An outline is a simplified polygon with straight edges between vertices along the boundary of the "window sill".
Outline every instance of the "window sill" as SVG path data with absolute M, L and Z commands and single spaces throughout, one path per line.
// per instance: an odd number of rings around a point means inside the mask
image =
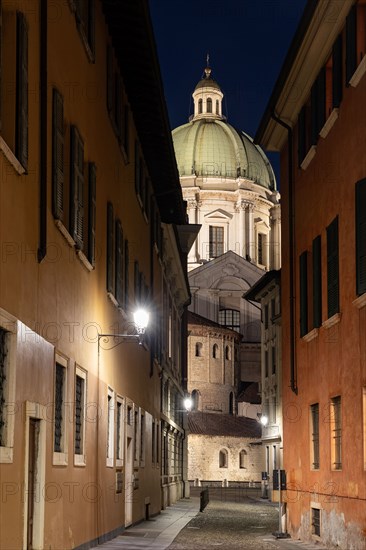
M 85 455 L 79 455 L 75 454 L 74 457 L 74 466 L 77 467 L 86 467 L 86 460 Z
M 331 113 L 319 133 L 319 134 L 322 138 L 326 138 L 333 126 L 338 118 L 339 110 L 338 108 L 333 108 L 333 109 Z
M 59 452 L 54 452 L 53 455 L 53 460 L 52 464 L 55 466 L 67 466 L 68 464 L 68 457 L 67 453 Z
M 357 297 L 352 303 L 353 305 L 359 309 L 360 309 L 366 306 L 366 291 L 365 293 Z
M 341 317 L 341 313 L 336 313 L 331 317 L 323 322 L 322 325 L 323 328 L 328 329 L 337 324 L 340 323 Z
M 19 175 L 22 175 L 26 173 L 25 169 L 24 168 L 5 141 L 0 135 L 0 149 L 3 153 L 4 155 Z
M 112 292 L 107 292 L 107 296 L 114 306 L 119 307 L 119 305 L 115 297 Z
M 123 459 L 116 459 L 116 467 L 118 468 L 123 467 Z
M 314 329 L 302 337 L 302 338 L 305 342 L 309 342 L 313 340 L 318 337 L 319 331 L 319 329 L 318 328 L 314 328 Z
M 77 250 L 76 252 L 77 256 L 80 261 L 89 272 L 93 271 L 94 270 L 94 266 L 90 263 L 88 259 L 85 255 L 81 250 Z
M 73 248 L 75 246 L 75 242 L 74 240 L 64 225 L 61 220 L 55 219 L 55 224 L 57 228 L 63 236 L 68 244 L 69 244 L 69 246 Z
M 302 170 L 306 170 L 310 164 L 316 153 L 316 146 L 314 145 L 312 145 L 309 150 L 305 157 L 300 165 L 300 167 Z
M 106 466 L 112 468 L 114 467 L 114 459 L 112 458 L 107 458 L 106 461 Z
M 0 463 L 13 463 L 13 448 L 11 447 L 0 447 Z
M 352 87 L 356 87 L 364 75 L 366 71 L 366 55 L 365 55 L 362 60 L 359 64 L 357 68 L 349 82 L 349 83 Z

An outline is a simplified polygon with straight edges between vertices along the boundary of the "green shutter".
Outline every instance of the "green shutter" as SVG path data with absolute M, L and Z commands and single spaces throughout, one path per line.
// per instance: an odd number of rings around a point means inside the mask
M 96 229 L 96 167 L 94 163 L 89 163 L 88 180 L 89 185 L 88 192 L 88 259 L 91 265 L 95 266 L 95 243 L 96 237 L 95 233 Z
M 52 204 L 53 216 L 57 219 L 63 220 L 64 206 L 64 123 L 63 98 L 57 89 L 53 89 L 53 103 L 52 126 Z
M 300 337 L 304 336 L 308 331 L 308 283 L 307 270 L 308 254 L 305 250 L 300 256 Z
M 114 294 L 114 223 L 113 206 L 109 201 L 107 204 L 107 263 L 106 267 L 107 277 L 106 276 L 107 291 Z
M 358 296 L 366 292 L 366 178 L 356 183 L 356 263 L 356 292 Z
M 327 228 L 327 280 L 328 286 L 327 290 L 328 304 L 328 318 L 339 312 L 339 263 L 338 240 L 338 216 L 333 221 Z
M 77 246 L 81 250 L 83 249 L 84 239 L 84 147 L 83 142 L 77 129 L 75 126 L 71 126 L 70 146 L 70 232 Z
M 322 283 L 321 260 L 321 236 L 317 236 L 313 241 L 312 251 L 313 261 L 313 327 L 316 328 L 320 327 L 322 323 Z
M 333 47 L 333 60 L 332 83 L 332 89 L 333 101 L 332 108 L 339 108 L 342 98 L 342 90 L 343 86 L 342 71 L 343 64 L 342 55 L 342 35 L 339 35 Z
M 27 170 L 28 164 L 28 26 L 25 17 L 21 12 L 17 12 L 17 56 L 16 79 L 16 156 L 24 168 Z
M 354 3 L 346 19 L 346 84 L 348 87 L 349 82 L 353 75 L 356 69 L 357 65 L 357 45 L 356 38 L 357 16 L 357 7 Z
M 115 237 L 115 296 L 119 306 L 123 308 L 123 295 L 124 287 L 123 280 L 124 276 L 123 253 L 123 233 L 121 224 L 120 220 L 116 220 Z

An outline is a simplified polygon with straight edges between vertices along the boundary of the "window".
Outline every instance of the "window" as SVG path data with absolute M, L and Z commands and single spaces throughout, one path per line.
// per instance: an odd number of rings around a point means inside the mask
M 338 108 L 342 100 L 343 83 L 342 72 L 343 74 L 342 43 L 342 35 L 339 35 L 333 46 L 332 57 L 332 108 Z
M 198 101 L 198 114 L 202 114 L 202 107 L 203 101 L 204 100 L 200 99 Z
M 224 326 L 233 330 L 239 331 L 240 329 L 240 312 L 235 310 L 229 309 L 223 309 L 219 311 L 219 324 Z
M 76 244 L 79 249 L 83 251 L 84 243 L 84 145 L 78 130 L 75 126 L 71 126 L 70 133 L 70 221 L 70 233 Z
M 276 374 L 276 350 L 275 346 L 272 346 L 271 350 L 272 358 L 272 374 Z
M 264 234 L 260 233 L 258 233 L 257 240 L 257 262 L 262 265 L 264 265 L 263 245 L 264 243 Z
M 156 425 L 155 420 L 152 420 L 152 429 L 151 448 L 152 464 L 155 464 L 156 460 L 156 440 L 155 442 L 156 436 Z
M 54 389 L 54 444 L 53 448 L 54 452 L 53 463 L 60 464 L 67 464 L 67 411 L 66 407 L 67 399 L 67 360 L 58 354 L 56 355 Z
M 311 434 L 311 468 L 314 470 L 318 470 L 320 466 L 319 447 L 319 405 L 320 404 L 316 403 L 310 406 L 310 412 Z
M 108 387 L 107 402 L 107 459 L 106 464 L 109 468 L 114 466 L 114 393 L 112 389 Z
M 325 122 L 326 115 L 325 111 L 326 105 L 326 67 L 323 67 L 320 72 L 311 89 L 311 143 L 316 144 L 318 139 L 319 133 L 323 126 Z
M 106 245 L 107 253 L 107 264 L 106 268 L 107 278 L 107 291 L 112 294 L 114 294 L 115 273 L 114 272 L 114 221 L 113 206 L 109 201 L 107 204 L 107 247 Z
M 124 94 L 122 79 L 114 59 L 113 48 L 108 44 L 106 54 L 106 63 L 107 103 L 107 108 L 110 120 L 122 154 L 125 162 L 127 162 L 129 154 L 129 109 Z
M 202 355 L 202 348 L 203 346 L 201 342 L 196 342 L 195 347 L 195 356 L 197 357 L 201 357 Z
M 333 221 L 327 228 L 327 280 L 328 314 L 328 318 L 339 312 L 339 267 L 338 244 L 338 216 Z
M 199 391 L 197 390 L 193 390 L 191 394 L 192 404 L 192 410 L 199 410 Z
M 234 397 L 233 392 L 230 392 L 229 399 L 229 414 L 232 415 L 234 414 Z
M 75 464 L 85 464 L 85 417 L 86 395 L 86 372 L 76 366 L 75 381 L 75 402 L 74 425 L 74 453 L 75 455 L 74 460 Z
M 212 357 L 215 358 L 219 358 L 219 348 L 217 344 L 214 344 L 212 350 Z
M 222 468 L 228 468 L 228 451 L 225 449 L 221 449 L 219 453 L 219 467 Z
M 271 315 L 272 319 L 274 319 L 276 315 L 276 302 L 275 298 L 272 298 L 271 301 Z
M 268 350 L 266 350 L 264 355 L 265 363 L 265 378 L 267 378 L 269 374 L 269 357 Z
M 357 9 L 356 5 L 353 5 L 346 19 L 346 85 L 348 85 L 356 69 L 358 63 L 357 60 Z
M 92 62 L 94 60 L 95 50 L 95 4 L 94 0 L 74 0 L 76 23 L 81 36 L 89 58 Z
M 299 114 L 298 121 L 298 163 L 299 167 L 300 167 L 307 154 L 309 150 L 311 145 L 310 132 L 310 104 L 308 103 L 304 105 Z
M 330 421 L 331 431 L 331 451 L 332 469 L 336 470 L 340 470 L 342 467 L 342 431 L 341 420 L 342 422 L 341 413 L 341 398 L 342 397 L 338 396 L 331 399 Z
M 356 210 L 356 292 L 358 296 L 366 292 L 366 178 L 356 183 L 356 204 L 355 208 Z
M 140 450 L 139 448 L 140 454 L 140 466 L 144 466 L 145 460 L 145 415 L 141 412 L 140 419 Z
M 322 322 L 322 283 L 321 260 L 321 237 L 317 236 L 313 241 L 312 250 L 313 269 L 312 273 L 313 283 L 313 328 L 317 328 L 321 326 Z
M 209 258 L 216 258 L 224 253 L 224 227 L 209 226 Z
M 230 360 L 231 358 L 230 348 L 229 346 L 225 346 L 225 358 L 226 360 Z
M 219 100 L 216 100 L 216 113 L 217 115 L 221 114 L 219 112 Z
M 241 450 L 239 454 L 239 468 L 241 469 L 245 469 L 246 467 L 247 458 L 247 454 L 246 450 Z
M 307 269 L 308 255 L 307 250 L 300 255 L 300 337 L 303 337 L 308 331 L 308 282 Z
M 138 451 L 139 445 L 139 440 L 138 436 L 139 430 L 139 413 L 137 407 L 134 412 L 134 461 L 135 465 L 138 465 L 138 459 L 139 455 Z
M 269 323 L 269 305 L 267 304 L 265 304 L 264 309 L 264 328 L 267 329 L 268 329 Z
M 117 396 L 117 404 L 116 435 L 116 466 L 123 466 L 124 444 L 124 402 L 122 397 Z
M 53 102 L 52 125 L 52 201 L 53 215 L 55 219 L 63 220 L 64 212 L 64 125 L 63 102 L 63 98 L 57 89 L 53 89 Z
M 14 439 L 14 409 L 13 405 L 16 401 L 15 390 L 16 355 L 17 322 L 14 318 L 5 316 L 3 310 L 0 315 L 0 417 L 0 463 L 9 463 L 13 462 Z
M 207 98 L 206 107 L 207 113 L 212 113 L 212 100 L 211 98 Z
M 312 520 L 312 533 L 315 535 L 320 536 L 320 514 L 321 510 L 317 508 L 311 508 Z

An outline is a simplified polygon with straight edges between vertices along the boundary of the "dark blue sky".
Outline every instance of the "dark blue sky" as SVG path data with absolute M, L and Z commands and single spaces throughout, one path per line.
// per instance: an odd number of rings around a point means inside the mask
M 253 136 L 256 131 L 307 0 L 149 0 L 171 126 L 173 128 L 185 123 L 192 110 L 191 95 L 196 84 L 201 77 L 205 66 L 207 52 L 209 52 L 213 78 L 218 81 L 224 94 L 224 110 L 231 124 Z

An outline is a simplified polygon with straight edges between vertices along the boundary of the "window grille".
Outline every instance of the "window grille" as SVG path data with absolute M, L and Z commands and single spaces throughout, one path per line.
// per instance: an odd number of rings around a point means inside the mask
M 6 424 L 5 413 L 5 409 L 4 405 L 6 401 L 6 382 L 7 378 L 6 365 L 8 349 L 7 348 L 7 331 L 0 329 L 0 446 L 5 446 L 5 432 Z
M 223 309 L 219 311 L 219 324 L 224 326 L 233 330 L 239 331 L 240 329 L 240 312 L 236 310 L 228 309 Z
M 209 226 L 209 254 L 210 258 L 216 258 L 224 253 L 224 227 Z
M 312 531 L 314 535 L 320 536 L 320 509 L 314 508 L 312 508 Z
M 333 461 L 333 468 L 337 470 L 342 468 L 342 439 L 341 416 L 341 397 L 337 396 L 331 400 L 331 416 L 332 438 L 333 438 L 332 445 L 333 449 L 332 455 Z
M 75 386 L 75 454 L 83 454 L 83 414 L 84 392 L 84 379 L 76 375 Z
M 63 412 L 64 388 L 64 384 L 65 370 L 63 366 L 56 362 L 56 371 L 55 394 L 55 415 L 54 438 L 54 452 L 62 452 L 63 421 Z
M 312 465 L 313 469 L 319 469 L 319 428 L 319 404 L 317 403 L 312 405 L 311 406 L 311 417 L 312 439 Z

